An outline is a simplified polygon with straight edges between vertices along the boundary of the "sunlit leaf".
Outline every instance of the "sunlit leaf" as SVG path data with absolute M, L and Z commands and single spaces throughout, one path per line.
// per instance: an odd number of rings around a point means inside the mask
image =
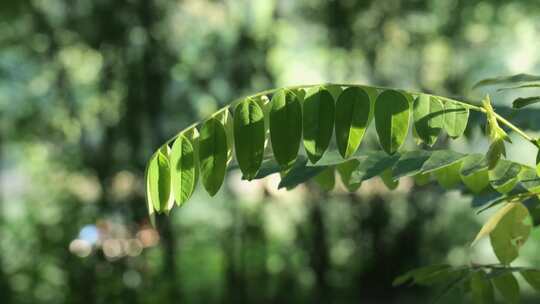
M 204 122 L 200 130 L 199 149 L 200 173 L 202 182 L 204 187 L 209 194 L 213 196 L 217 193 L 221 186 L 225 176 L 227 164 L 228 152 L 227 136 L 225 128 L 220 121 L 214 118 L 212 118 Z
M 191 196 L 195 189 L 197 180 L 198 168 L 198 157 L 194 142 L 194 138 L 186 134 L 180 134 L 175 141 L 172 147 L 170 155 L 172 190 L 177 204 L 180 205 L 187 201 Z
M 491 304 L 495 303 L 493 285 L 492 287 L 491 281 L 486 278 L 486 273 L 482 270 L 473 273 L 471 277 L 470 282 L 473 303 L 478 304 Z
M 505 299 L 506 303 L 520 303 L 520 293 L 519 284 L 514 276 L 510 271 L 505 273 L 497 276 L 492 279 L 493 284 L 504 299 Z
M 464 132 L 467 126 L 469 114 L 469 109 L 455 102 L 449 101 L 444 102 L 444 128 L 446 132 L 450 137 L 455 138 L 460 137 Z
M 421 140 L 430 146 L 434 144 L 444 124 L 444 110 L 442 102 L 437 98 L 424 94 L 420 94 L 415 100 L 413 109 L 414 125 L 414 129 Z
M 459 162 L 455 162 L 448 166 L 435 170 L 433 174 L 438 183 L 445 189 L 450 189 L 456 187 L 461 180 L 460 173 L 461 164 Z
M 461 180 L 466 186 L 470 190 L 475 193 L 479 193 L 483 190 L 489 185 L 489 181 L 488 168 L 487 162 L 484 156 L 480 154 L 472 154 L 463 159 L 462 164 L 460 171 Z
M 507 193 L 511 191 L 515 186 L 518 180 L 518 175 L 521 170 L 521 165 L 516 163 L 505 160 L 500 160 L 497 165 L 493 169 L 489 171 L 489 177 L 491 186 L 496 190 L 501 193 Z
M 426 280 L 426 279 L 434 274 L 439 273 L 443 271 L 447 271 L 451 269 L 451 266 L 444 264 L 435 264 L 414 269 L 407 272 L 406 273 L 395 278 L 392 284 L 394 286 L 399 286 L 411 281 L 414 283 L 418 283 Z
M 302 135 L 302 114 L 300 101 L 294 93 L 288 90 L 280 90 L 272 97 L 269 116 L 270 121 L 269 125 L 271 142 L 274 158 L 284 169 L 288 168 L 295 162 L 298 152 Z
M 386 90 L 378 96 L 375 105 L 375 117 L 376 129 L 381 147 L 389 154 L 394 154 L 404 143 L 408 133 L 410 117 L 410 105 L 408 100 L 401 92 L 393 90 Z
M 431 176 L 432 175 L 428 174 L 419 173 L 413 176 L 416 185 L 421 186 L 427 185 L 431 180 Z
M 529 97 L 521 98 L 523 97 L 518 98 L 513 101 L 512 105 L 514 109 L 520 109 L 527 106 L 540 102 L 540 96 L 531 96 L 533 97 Z
M 492 85 L 507 84 L 525 82 L 536 81 L 540 81 L 540 76 L 527 74 L 521 73 L 523 74 L 518 74 L 510 76 L 504 76 L 493 78 L 484 79 L 476 83 L 473 87 L 473 89 L 476 88 L 484 86 Z
M 362 140 L 369 123 L 371 108 L 370 96 L 363 89 L 356 87 L 349 87 L 342 92 L 336 104 L 335 119 L 335 126 L 336 140 L 339 152 L 345 158 L 350 157 L 358 148 Z
M 316 90 L 313 94 L 308 94 L 303 103 L 303 143 L 308 156 L 311 163 L 316 163 L 323 155 L 328 147 L 333 132 L 335 111 L 335 103 L 333 98 L 329 91 L 321 88 Z
M 234 121 L 235 149 L 237 162 L 244 176 L 247 180 L 253 179 L 257 174 L 262 162 L 265 142 L 265 126 L 263 110 L 259 104 L 252 99 L 244 99 L 235 109 Z
M 518 257 L 520 248 L 527 240 L 531 229 L 530 225 L 524 223 L 524 221 L 529 215 L 528 209 L 521 203 L 510 203 L 511 206 L 509 210 L 503 215 L 490 234 L 490 240 L 495 254 L 501 263 L 508 265 Z
M 335 175 L 334 168 L 332 167 L 328 167 L 314 178 L 315 182 L 324 190 L 326 191 L 330 191 L 334 189 L 335 185 Z

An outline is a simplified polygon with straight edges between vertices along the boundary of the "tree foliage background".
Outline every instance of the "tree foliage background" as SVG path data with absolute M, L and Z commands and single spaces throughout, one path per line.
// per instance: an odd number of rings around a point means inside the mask
M 275 190 L 278 179 L 271 177 L 248 185 L 233 171 L 225 188 L 212 200 L 200 189 L 191 201 L 168 217 L 159 218 L 156 230 L 148 222 L 144 197 L 143 171 L 146 160 L 158 145 L 181 129 L 241 95 L 283 85 L 326 82 L 354 82 L 416 89 L 448 96 L 482 97 L 483 92 L 469 90 L 474 81 L 489 76 L 540 71 L 539 7 L 536 1 L 447 1 L 425 0 L 403 1 L 318 1 L 94 0 L 21 0 L 0 2 L 0 296 L 3 303 L 153 303 L 160 302 L 211 303 L 414 303 L 425 300 L 434 291 L 420 288 L 391 288 L 392 278 L 408 269 L 440 261 L 456 264 L 496 260 L 486 244 L 470 248 L 467 244 L 487 216 L 476 216 L 470 207 L 472 198 L 434 186 L 416 187 L 402 179 L 398 191 L 389 193 L 379 181 L 364 184 L 354 195 L 338 189 L 328 195 L 307 184 L 288 192 Z M 534 133 L 540 131 L 540 108 L 515 113 L 510 110 L 512 92 L 493 94 L 497 111 Z M 479 136 L 482 120 L 467 129 L 468 138 L 440 144 L 464 151 L 486 151 L 488 142 Z M 539 234 L 534 232 L 519 258 L 522 265 L 540 266 Z M 515 144 L 508 156 L 525 163 L 533 163 L 531 146 Z M 526 289 L 523 296 L 533 304 L 536 295 Z M 442 300 L 451 304 L 460 293 Z

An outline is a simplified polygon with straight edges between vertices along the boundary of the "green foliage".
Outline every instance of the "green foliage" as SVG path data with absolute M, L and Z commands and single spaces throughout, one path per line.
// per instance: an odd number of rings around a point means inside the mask
M 227 137 L 225 128 L 220 121 L 215 118 L 211 118 L 202 124 L 200 132 L 199 148 L 200 172 L 202 182 L 204 187 L 211 196 L 213 196 L 217 193 L 221 186 L 225 177 L 229 146 L 228 148 Z
M 421 94 L 415 99 L 413 111 L 414 121 L 414 125 L 416 133 L 420 138 L 424 142 L 431 147 L 435 142 L 444 125 L 444 107 L 441 101 L 435 97 L 423 94 Z
M 366 130 L 370 122 L 372 107 L 372 103 L 368 94 L 362 89 L 358 87 L 349 87 L 342 92 L 337 101 L 336 108 L 335 129 L 337 146 L 342 157 L 349 158 L 358 149 Z
M 328 147 L 331 139 L 334 127 L 334 123 L 335 103 L 333 98 L 329 91 L 323 88 L 318 88 L 312 94 L 308 94 L 303 103 L 303 141 L 305 149 L 309 158 L 312 163 L 316 163 L 321 158 Z
M 198 158 L 200 154 L 197 148 L 198 134 L 195 130 L 180 135 L 175 141 L 170 152 L 171 178 L 172 190 L 177 204 L 180 205 L 187 201 L 193 193 L 197 182 L 199 169 L 198 164 Z
M 374 113 L 377 133 L 381 147 L 389 154 L 394 154 L 404 143 L 409 129 L 410 113 L 410 104 L 406 97 L 401 92 L 393 90 L 386 90 L 378 96 L 375 105 L 375 109 Z
M 269 122 L 271 141 L 273 154 L 277 162 L 285 169 L 289 167 L 295 162 L 298 152 L 302 135 L 302 117 L 300 100 L 292 91 L 286 90 L 280 90 L 272 97 L 269 116 Z
M 425 185 L 434 178 L 445 189 L 458 188 L 461 183 L 474 193 L 479 193 L 491 187 L 501 194 L 479 205 L 482 211 L 503 204 L 486 223 L 473 241 L 473 245 L 481 238 L 488 236 L 496 256 L 504 266 L 493 269 L 482 267 L 451 267 L 447 265 L 435 265 L 414 270 L 396 279 L 393 285 L 399 285 L 409 281 L 423 285 L 445 284 L 444 294 L 460 285 L 471 291 L 473 300 L 478 303 L 491 303 L 494 297 L 493 284 L 508 303 L 519 302 L 519 286 L 512 273 L 515 269 L 508 265 L 518 257 L 520 248 L 528 238 L 531 226 L 523 222 L 531 216 L 523 202 L 540 194 L 540 178 L 536 169 L 508 160 L 499 160 L 505 153 L 504 141 L 511 142 L 499 123 L 504 123 L 536 146 L 540 145 L 494 112 L 488 96 L 480 107 L 438 96 L 382 88 L 352 85 L 316 85 L 267 91 L 244 98 L 230 106 L 236 108 L 232 119 L 227 108 L 219 111 L 200 125 L 200 138 L 193 126 L 172 139 L 172 151 L 165 145 L 152 156 L 147 168 L 147 191 L 149 212 L 168 212 L 172 206 L 172 197 L 180 204 L 186 201 L 193 193 L 200 169 L 204 187 L 210 195 L 214 195 L 222 185 L 227 166 L 231 159 L 233 144 L 237 163 L 229 168 L 239 168 L 247 180 L 257 179 L 280 172 L 281 178 L 278 188 L 291 189 L 312 179 L 325 191 L 331 191 L 335 186 L 335 169 L 348 191 L 354 192 L 368 179 L 379 176 L 390 190 L 395 189 L 401 178 L 412 177 L 418 185 Z M 470 110 L 485 113 L 487 122 L 486 133 L 492 143 L 486 154 L 465 154 L 450 150 L 430 150 L 443 129 L 451 139 L 462 135 L 467 127 Z M 372 119 L 375 119 L 375 126 L 382 152 L 358 149 Z M 407 140 L 411 115 L 414 122 L 413 133 L 421 149 L 405 151 L 401 148 Z M 540 281 L 535 273 L 520 269 L 522 275 L 535 284 Z M 273 157 L 264 160 L 267 137 L 271 140 Z M 334 128 L 337 150 L 329 149 Z M 299 155 L 299 147 L 302 140 L 307 156 Z M 267 95 L 273 97 L 269 103 Z
M 265 142 L 265 118 L 263 110 L 258 102 L 248 97 L 236 106 L 234 118 L 234 131 L 236 158 L 244 177 L 248 180 L 252 180 L 256 175 L 261 165 L 263 157 Z
M 523 97 L 521 97 L 514 100 L 512 104 L 513 108 L 518 109 L 540 102 L 540 96 L 534 96 L 530 97 L 521 98 Z

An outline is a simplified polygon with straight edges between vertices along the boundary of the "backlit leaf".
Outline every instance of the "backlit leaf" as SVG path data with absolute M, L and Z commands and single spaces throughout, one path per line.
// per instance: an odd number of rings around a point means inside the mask
M 369 96 L 363 89 L 356 87 L 349 87 L 342 92 L 336 104 L 335 119 L 335 129 L 337 145 L 340 153 L 344 158 L 348 158 L 358 149 L 370 121 L 371 104 Z
M 540 178 L 537 174 L 536 170 L 530 167 L 522 166 L 522 169 L 518 177 L 519 181 L 523 187 L 529 191 L 529 192 L 540 193 Z
M 182 133 L 176 139 L 172 147 L 170 155 L 171 173 L 172 191 L 177 204 L 180 205 L 187 201 L 190 198 L 194 191 L 196 186 L 198 171 L 198 157 L 194 140 L 199 140 L 187 134 Z
M 389 154 L 394 154 L 403 144 L 406 138 L 409 129 L 410 113 L 410 104 L 406 97 L 400 92 L 393 90 L 386 90 L 378 96 L 375 105 L 375 117 L 376 129 L 381 147 Z
M 328 90 L 321 88 L 310 94 L 308 94 L 303 103 L 303 143 L 309 159 L 311 163 L 316 163 L 323 155 L 328 147 L 333 132 L 335 111 L 335 103 L 333 98 Z
M 229 163 L 232 159 L 233 155 L 234 139 L 234 125 L 232 115 L 231 115 L 228 107 L 223 110 L 217 113 L 216 112 L 215 118 L 219 120 L 224 127 L 225 129 L 227 141 L 227 162 Z
M 484 224 L 472 243 L 471 246 L 473 246 L 482 238 L 490 234 L 496 227 L 502 219 L 504 217 L 515 208 L 516 208 L 516 204 L 514 203 L 508 203 L 499 209 L 494 215 L 490 217 L 486 223 Z
M 199 153 L 200 168 L 201 180 L 206 191 L 212 196 L 216 194 L 220 188 L 223 182 L 225 176 L 227 164 L 228 152 L 227 136 L 225 128 L 220 121 L 214 118 L 212 118 L 204 122 L 200 130 Z
M 270 129 L 270 135 L 273 153 L 276 160 L 282 167 L 286 169 L 292 165 L 296 159 L 298 152 L 302 135 L 302 114 L 300 101 L 294 93 L 288 90 L 279 90 L 272 98 L 270 109 L 270 121 L 269 125 Z
M 469 114 L 469 109 L 455 102 L 449 101 L 444 102 L 444 128 L 447 133 L 450 137 L 455 138 L 460 137 L 464 132 L 467 126 Z
M 260 105 L 252 99 L 247 98 L 238 104 L 235 110 L 234 121 L 235 149 L 237 162 L 244 176 L 247 180 L 253 179 L 257 174 L 262 162 L 265 143 L 265 129 L 264 112 Z
M 444 110 L 442 102 L 437 98 L 424 94 L 420 94 L 415 100 L 413 109 L 414 125 L 414 129 L 421 140 L 430 146 L 434 144 L 444 124 Z
M 392 172 L 391 168 L 389 168 L 387 169 L 381 173 L 380 177 L 383 182 L 389 190 L 393 190 L 397 188 L 399 184 L 399 182 L 398 180 L 394 180 L 392 176 Z
M 168 152 L 169 148 L 165 145 L 157 151 L 152 157 L 148 165 L 146 177 L 147 197 L 148 206 L 150 214 L 153 214 L 153 209 L 160 213 L 170 208 L 172 195 L 171 194 L 171 186 L 170 165 L 168 157 Z

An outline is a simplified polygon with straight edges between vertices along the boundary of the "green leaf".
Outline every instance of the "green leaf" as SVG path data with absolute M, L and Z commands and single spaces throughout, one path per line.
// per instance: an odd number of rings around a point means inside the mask
M 399 181 L 397 180 L 393 180 L 391 167 L 387 169 L 381 173 L 380 177 L 383 182 L 389 190 L 393 190 L 397 188 L 399 184 Z
M 400 158 L 400 154 L 389 155 L 382 151 L 367 151 L 363 156 L 358 158 L 359 162 L 358 166 L 354 170 L 351 174 L 350 178 L 350 182 L 354 184 L 359 184 L 365 180 L 375 177 L 380 175 L 388 169 L 391 169 Z
M 492 279 L 492 281 L 496 288 L 504 299 L 505 299 L 506 303 L 520 303 L 520 293 L 519 284 L 514 276 L 510 271 L 505 273 L 497 276 Z
M 414 129 L 421 140 L 431 147 L 434 144 L 444 124 L 444 108 L 442 102 L 437 98 L 424 94 L 420 94 L 414 102 L 413 112 L 414 122 Z
M 301 105 L 299 100 L 294 93 L 288 90 L 279 90 L 272 98 L 269 116 L 270 121 L 269 123 L 271 143 L 274 156 L 277 162 L 285 169 L 289 168 L 295 161 L 297 157 L 302 135 L 302 118 Z
M 488 220 L 482 227 L 472 243 L 471 246 L 473 246 L 482 238 L 490 234 L 496 227 L 502 219 L 503 218 L 516 207 L 516 204 L 512 203 L 508 203 L 502 207 L 491 217 Z
M 508 203 L 511 205 L 510 209 L 504 214 L 490 234 L 490 240 L 495 254 L 501 263 L 508 265 L 518 257 L 520 248 L 527 240 L 531 229 L 531 225 L 524 224 L 524 220 L 530 216 L 528 210 L 522 203 Z
M 421 169 L 421 173 L 430 173 L 437 170 L 453 165 L 458 162 L 459 162 L 467 156 L 461 153 L 456 152 L 451 150 L 435 150 L 437 151 L 432 151 L 431 155 L 423 165 Z
M 501 157 L 506 155 L 505 145 L 503 140 L 500 138 L 492 142 L 490 146 L 486 155 L 486 159 L 488 164 L 489 169 L 495 168 Z
M 536 167 L 537 175 L 540 176 L 540 149 L 539 149 L 536 159 L 536 165 L 537 163 Z M 536 141 L 540 144 L 540 140 Z
M 455 163 L 437 170 L 433 172 L 433 174 L 438 183 L 444 188 L 449 189 L 456 187 L 459 183 L 461 181 L 460 174 L 461 163 L 455 161 Z
M 179 206 L 180 205 L 187 201 L 194 192 L 197 180 L 198 170 L 198 155 L 196 150 L 194 141 L 196 139 L 188 134 L 183 133 L 178 136 L 173 145 L 170 153 L 171 175 L 171 179 L 174 198 Z
M 469 114 L 469 109 L 457 103 L 450 101 L 446 101 L 444 104 L 444 127 L 448 135 L 452 138 L 456 138 L 461 136 L 464 132 L 467 126 Z
M 493 286 L 490 281 L 486 277 L 486 273 L 482 270 L 473 273 L 471 277 L 470 282 L 473 303 L 478 304 L 491 304 L 495 303 Z
M 477 194 L 481 192 L 489 185 L 489 181 L 488 168 L 487 162 L 483 155 L 479 154 L 470 154 L 463 160 L 460 172 L 461 179 L 468 189 Z
M 213 116 L 219 120 L 225 129 L 227 141 L 227 164 L 231 161 L 233 156 L 234 138 L 234 126 L 233 119 L 228 107 L 218 112 Z
M 355 192 L 360 187 L 361 183 L 361 182 L 352 181 L 351 178 L 352 174 L 356 169 L 359 166 L 360 162 L 358 159 L 350 159 L 345 162 L 336 166 L 337 170 L 340 176 L 343 183 L 350 192 Z
M 517 177 L 521 170 L 521 165 L 516 163 L 505 160 L 500 160 L 497 165 L 493 169 L 489 171 L 489 176 L 490 182 L 493 188 L 499 192 L 505 194 L 509 192 L 514 188 L 517 183 L 518 179 Z
M 343 89 L 341 86 L 337 85 L 324 85 L 323 88 L 329 91 L 333 98 L 333 100 L 338 100 L 339 97 L 343 90 Z
M 378 96 L 375 105 L 375 117 L 376 129 L 381 147 L 389 154 L 394 154 L 404 143 L 408 133 L 410 117 L 410 105 L 408 100 L 401 92 L 393 90 L 386 90 Z
M 291 189 L 313 178 L 318 175 L 326 169 L 326 167 L 314 166 L 306 166 L 306 159 L 302 162 L 297 162 L 285 175 L 281 180 L 278 186 L 278 189 L 286 188 Z
M 215 118 L 211 118 L 204 122 L 200 130 L 199 149 L 200 172 L 203 185 L 210 196 L 214 196 L 220 188 L 223 182 L 225 176 L 228 158 L 228 150 L 227 137 L 225 128 L 220 121 Z
M 538 88 L 540 87 L 540 83 L 534 83 L 530 84 L 524 84 L 516 86 L 510 87 L 506 87 L 497 89 L 497 93 L 498 92 L 509 90 L 513 90 L 527 88 Z
M 146 174 L 147 200 L 150 216 L 155 209 L 158 212 L 162 212 L 169 209 L 174 201 L 172 200 L 171 189 L 170 164 L 168 157 L 168 146 L 165 145 L 157 151 L 153 155 L 149 162 Z
M 311 163 L 316 163 L 324 154 L 330 142 L 334 126 L 335 104 L 333 97 L 328 90 L 321 88 L 312 94 L 308 94 L 303 103 L 303 143 L 309 159 Z
M 520 273 L 530 286 L 534 288 L 536 291 L 540 291 L 540 271 L 538 270 L 525 270 L 520 272 Z
M 235 109 L 234 122 L 235 145 L 236 157 L 240 168 L 244 176 L 248 180 L 252 180 L 257 174 L 262 162 L 265 143 L 265 131 L 264 112 L 260 105 L 252 99 L 249 98 L 242 101 Z
M 421 172 L 422 167 L 426 161 L 427 161 L 431 154 L 429 151 L 421 150 L 416 151 L 409 151 L 402 154 L 399 159 L 396 163 L 393 168 L 393 176 L 395 180 L 404 177 L 409 176 L 413 176 Z
M 523 186 L 526 189 L 530 192 L 535 193 L 540 193 L 540 178 L 537 174 L 536 170 L 530 167 L 522 166 L 522 169 L 519 174 L 518 178 L 520 182 Z
M 505 76 L 485 79 L 478 82 L 473 86 L 473 89 L 476 88 L 484 86 L 493 85 L 505 84 L 514 83 L 527 82 L 534 81 L 538 81 L 540 80 L 540 76 L 520 73 L 522 74 L 518 74 L 510 76 Z
M 371 104 L 369 96 L 363 89 L 356 87 L 349 87 L 342 92 L 336 104 L 335 119 L 335 126 L 336 140 L 339 152 L 344 158 L 348 158 L 358 149 L 370 121 Z
M 332 167 L 328 167 L 314 178 L 315 182 L 325 191 L 330 191 L 334 189 L 335 185 L 335 175 L 334 168 Z
M 520 109 L 527 106 L 540 102 L 540 96 L 532 96 L 534 97 L 519 98 L 515 99 L 512 104 L 513 108 L 516 109 Z

